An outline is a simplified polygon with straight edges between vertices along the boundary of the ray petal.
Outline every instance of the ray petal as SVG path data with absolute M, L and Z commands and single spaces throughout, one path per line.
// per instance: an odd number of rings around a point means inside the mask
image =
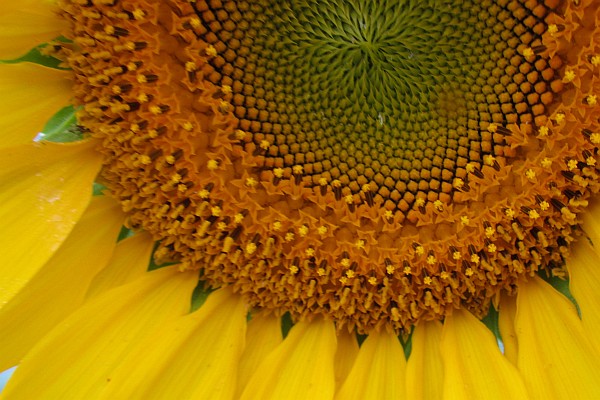
M 337 390 L 343 384 L 351 370 L 358 354 L 359 348 L 357 339 L 355 333 L 348 333 L 347 331 L 338 332 L 337 341 L 337 349 L 335 359 L 335 366 L 336 388 Z
M 212 293 L 198 311 L 166 322 L 161 329 L 136 345 L 134 349 L 107 379 L 110 381 L 102 396 L 108 399 L 168 399 L 232 399 L 236 388 L 237 368 L 244 346 L 247 308 L 241 296 L 233 294 L 229 289 L 222 289 Z
M 346 380 L 336 395 L 336 399 L 340 400 L 365 399 L 405 399 L 406 362 L 403 349 L 396 335 L 389 332 L 371 333 L 361 346 L 351 371 Z
M 39 342 L 23 360 L 2 394 L 11 399 L 95 399 L 106 386 L 111 373 L 131 350 L 134 345 L 159 328 L 167 321 L 189 312 L 191 294 L 197 282 L 195 274 L 178 272 L 177 266 L 173 266 L 150 272 L 143 278 L 109 291 L 91 301 L 69 316 Z
M 0 59 L 13 59 L 23 55 L 29 50 L 35 46 L 53 39 L 59 36 L 67 23 L 57 14 L 57 9 L 54 1 L 46 0 L 22 0 L 20 1 L 2 1 L 0 7 Z
M 444 398 L 455 399 L 527 399 L 528 395 L 518 371 L 502 354 L 499 349 L 494 335 L 485 325 L 466 310 L 461 309 L 445 320 L 442 333 L 441 347 L 444 369 Z
M 442 399 L 442 391 L 444 376 L 441 360 L 440 347 L 442 327 L 441 323 L 437 321 L 433 321 L 424 323 L 416 327 L 412 336 L 412 344 L 411 353 L 407 363 L 407 374 L 406 378 L 407 392 L 407 398 L 412 399 L 435 400 Z
M 516 313 L 516 297 L 503 296 L 500 302 L 499 313 L 499 327 L 504 349 L 505 356 L 513 365 L 517 365 L 518 344 L 514 321 Z
M 241 396 L 242 400 L 296 399 L 332 400 L 335 388 L 334 363 L 336 347 L 336 337 L 334 325 L 331 321 L 322 321 L 299 322 L 292 328 L 285 339 L 259 366 L 245 388 Z
M 600 371 L 600 357 L 588 339 L 574 306 L 568 299 L 539 277 L 535 277 L 525 284 L 520 285 L 517 300 L 517 311 L 515 319 L 515 328 L 519 345 L 518 358 L 518 367 L 532 397 L 538 399 L 587 399 L 600 398 L 600 385 L 598 385 L 598 371 Z
M 0 119 L 0 147 L 7 147 L 31 142 L 42 129 L 46 123 L 54 114 L 67 105 L 71 95 L 71 72 L 62 70 L 54 69 L 31 63 L 19 63 L 17 64 L 0 64 L 0 107 L 3 113 Z
M 94 142 L 88 141 L 71 144 L 36 143 L 8 148 L 0 150 L 0 219 L 4 222 L 0 234 L 0 246 L 3 250 L 3 262 L 0 266 L 0 304 L 5 302 L 21 289 L 39 269 L 53 254 L 67 237 L 89 203 L 92 193 L 92 184 L 101 164 L 101 155 L 94 151 Z
M 110 289 L 130 282 L 144 275 L 148 268 L 152 251 L 154 246 L 154 242 L 149 234 L 145 232 L 140 232 L 132 236 L 121 241 L 117 244 L 113 255 L 107 266 L 96 275 L 90 285 L 86 297 L 91 298 Z
M 239 373 L 237 385 L 237 398 L 239 396 L 247 384 L 251 376 L 260 364 L 276 347 L 280 345 L 283 339 L 281 329 L 281 318 L 271 315 L 259 315 L 254 316 L 248 324 L 248 328 L 246 336 L 246 346 L 239 365 Z
M 600 257 L 597 253 L 596 249 L 600 244 L 593 247 L 587 240 L 581 239 L 572 250 L 572 257 L 567 260 L 567 266 L 569 271 L 570 281 L 570 290 L 580 308 L 582 323 L 588 337 L 597 350 L 600 351 L 600 338 L 598 334 L 600 330 Z
M 97 272 L 108 262 L 115 246 L 117 236 L 124 218 L 117 202 L 110 198 L 99 196 L 94 198 L 68 238 L 53 256 L 42 268 L 16 295 L 0 308 L 0 342 L 2 346 L 0 357 L 0 371 L 18 363 L 23 356 L 42 336 L 83 303 L 85 293 L 90 282 Z

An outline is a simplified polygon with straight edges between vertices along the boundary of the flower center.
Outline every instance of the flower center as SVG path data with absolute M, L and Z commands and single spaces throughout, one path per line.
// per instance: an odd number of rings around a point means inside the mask
M 130 226 L 150 231 L 160 243 L 156 258 L 181 262 L 183 268 L 199 268 L 202 278 L 214 286 L 230 285 L 256 307 L 307 319 L 320 313 L 363 333 L 386 325 L 399 331 L 423 320 L 442 318 L 457 307 L 467 307 L 477 315 L 484 316 L 493 297 L 505 290 L 513 293 L 521 276 L 558 267 L 589 194 L 598 190 L 595 164 L 599 137 L 558 101 L 565 93 L 559 74 L 564 74 L 563 56 L 547 50 L 548 19 L 556 15 L 553 1 L 304 1 L 72 1 L 62 4 L 65 16 L 72 21 L 72 37 L 77 48 L 68 60 L 76 76 L 76 97 L 81 106 L 80 123 L 101 141 L 106 163 L 101 177 L 129 214 Z

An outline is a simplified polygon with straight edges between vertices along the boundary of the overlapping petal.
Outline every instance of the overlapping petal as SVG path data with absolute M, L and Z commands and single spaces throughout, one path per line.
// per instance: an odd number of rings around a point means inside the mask
M 412 335 L 412 340 L 411 353 L 407 363 L 406 383 L 408 399 L 438 400 L 442 398 L 443 367 L 441 361 L 440 344 L 442 328 L 442 324 L 437 321 L 432 321 L 420 325 L 416 327 Z
M 276 347 L 280 345 L 283 339 L 282 334 L 280 318 L 270 315 L 255 315 L 248 324 L 246 339 L 246 345 L 238 367 L 237 394 L 236 398 L 241 394 L 249 380 L 260 364 Z
M 332 400 L 335 388 L 334 361 L 336 346 L 336 338 L 335 329 L 331 321 L 316 320 L 311 322 L 299 322 L 290 331 L 285 339 L 259 366 L 245 388 L 241 396 L 241 400 L 252 400 L 257 399 L 266 400 L 302 398 L 318 400 Z
M 515 327 L 518 343 L 518 366 L 532 398 L 539 399 L 593 399 L 600 398 L 600 387 L 598 379 L 600 368 L 600 356 L 589 341 L 573 304 L 564 296 L 539 277 L 535 277 L 525 284 L 520 285 L 517 300 L 517 311 L 515 319 Z
M 143 278 L 109 291 L 91 301 L 69 316 L 39 342 L 23 360 L 2 395 L 5 399 L 96 399 L 109 383 L 111 373 L 131 350 L 133 346 L 158 329 L 169 320 L 185 314 L 189 311 L 191 294 L 196 283 L 193 273 L 182 273 L 175 266 L 160 269 L 149 273 Z
M 13 59 L 23 55 L 30 49 L 35 46 L 53 39 L 59 36 L 65 27 L 65 21 L 59 17 L 54 0 L 22 0 L 18 1 L 2 1 L 0 4 L 0 59 Z
M 396 334 L 388 332 L 371 333 L 361 346 L 351 371 L 346 380 L 336 395 L 337 400 L 387 399 L 394 400 L 404 399 L 406 394 L 405 384 L 406 362 L 403 349 Z
M 498 347 L 496 339 L 492 333 L 485 325 L 466 310 L 456 310 L 453 315 L 445 320 L 442 332 L 441 351 L 444 369 L 443 398 L 452 399 L 527 399 L 528 395 L 523 382 L 516 368 L 503 356 Z
M 134 349 L 124 360 L 107 378 L 108 384 L 101 397 L 108 399 L 212 399 L 216 400 L 232 399 L 236 389 L 237 369 L 240 357 L 244 348 L 247 308 L 241 297 L 232 293 L 229 289 L 221 289 L 211 294 L 199 310 L 191 314 L 166 322 L 161 329 L 141 342 L 134 345 Z
M 133 236 L 125 239 L 117 244 L 113 255 L 108 265 L 99 272 L 94 278 L 90 284 L 85 297 L 91 298 L 110 289 L 130 282 L 144 275 L 148 268 L 152 251 L 154 246 L 154 242 L 149 234 L 144 232 L 139 232 Z
M 500 302 L 499 315 L 499 326 L 501 337 L 503 344 L 505 357 L 514 365 L 517 366 L 518 343 L 514 323 L 516 312 L 516 298 L 512 297 L 504 296 Z
M 82 304 L 88 285 L 97 272 L 109 261 L 115 245 L 116 238 L 124 218 L 117 202 L 112 199 L 101 196 L 93 199 L 90 205 L 65 242 L 44 266 L 16 295 L 5 304 L 0 306 L 0 341 L 2 348 L 0 355 L 0 371 L 16 364 L 33 345 L 59 322 Z
M 72 95 L 71 90 L 71 72 L 62 70 L 54 69 L 31 63 L 21 63 L 17 64 L 0 64 L 0 107 L 2 114 L 0 121 L 0 148 L 23 144 L 31 142 L 42 129 L 46 123 L 54 114 L 67 105 Z
M 355 362 L 359 349 L 358 342 L 355 333 L 350 333 L 345 330 L 337 333 L 337 347 L 335 359 L 335 367 L 336 391 L 343 384 L 351 370 Z
M 573 255 L 567 262 L 570 278 L 570 289 L 573 296 L 577 299 L 577 303 L 581 311 L 581 320 L 588 337 L 596 349 L 600 351 L 600 317 L 600 257 L 597 252 L 597 248 L 600 244 L 593 246 L 583 237 L 574 247 L 572 251 Z
M 0 150 L 0 218 L 4 224 L 0 233 L 0 246 L 3 250 L 3 262 L 0 266 L 0 304 L 4 303 L 23 287 L 39 269 L 53 254 L 67 237 L 89 203 L 92 193 L 92 184 L 101 164 L 101 155 L 94 150 L 94 141 L 69 144 L 37 143 L 8 148 Z

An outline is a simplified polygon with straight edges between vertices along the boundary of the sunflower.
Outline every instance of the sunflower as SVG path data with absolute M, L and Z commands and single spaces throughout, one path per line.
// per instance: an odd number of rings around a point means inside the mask
M 595 0 L 276 1 L 272 0 L 23 0 L 0 5 L 0 76 L 3 114 L 0 118 L 0 214 L 4 222 L 0 240 L 5 260 L 0 268 L 0 371 L 19 365 L 0 398 L 13 399 L 170 398 L 219 399 L 537 399 L 600 398 L 600 274 L 598 209 L 600 126 L 600 3 Z

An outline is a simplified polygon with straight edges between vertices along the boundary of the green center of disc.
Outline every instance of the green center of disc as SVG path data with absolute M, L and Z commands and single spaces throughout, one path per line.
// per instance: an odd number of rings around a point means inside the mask
M 225 66 L 215 64 L 215 70 L 226 72 L 233 80 L 235 115 L 241 120 L 241 128 L 250 132 L 256 144 L 265 148 L 267 142 L 265 167 L 291 168 L 300 165 L 313 185 L 323 178 L 329 182 L 339 180 L 344 187 L 344 195 L 357 194 L 366 183 L 374 188 L 377 201 L 389 201 L 397 205 L 403 200 L 402 209 L 412 205 L 416 198 L 437 199 L 442 192 L 451 196 L 453 180 L 466 174 L 456 172 L 469 163 L 481 164 L 486 155 L 496 156 L 495 145 L 504 144 L 485 130 L 490 123 L 505 124 L 519 121 L 540 99 L 517 96 L 523 79 L 515 74 L 522 63 L 531 66 L 517 51 L 517 47 L 529 44 L 538 36 L 531 31 L 536 22 L 520 20 L 517 12 L 520 2 L 438 1 L 270 1 L 238 2 L 226 17 L 236 20 L 238 30 L 213 33 L 230 48 L 224 57 Z M 519 102 L 528 103 L 518 111 L 516 107 Z

